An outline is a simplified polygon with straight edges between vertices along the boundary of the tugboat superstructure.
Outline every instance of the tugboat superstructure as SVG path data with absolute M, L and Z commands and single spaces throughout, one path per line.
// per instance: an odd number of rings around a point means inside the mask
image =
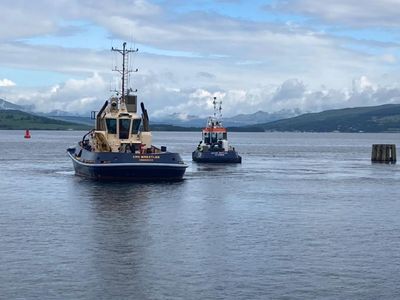
M 221 109 L 222 101 L 217 102 L 215 96 L 213 99 L 214 111 L 214 115 L 208 118 L 206 127 L 202 131 L 202 138 L 196 150 L 192 154 L 192 158 L 194 162 L 215 163 L 241 163 L 241 157 L 229 143 L 227 136 L 227 129 L 222 124 L 222 120 Z M 217 104 L 219 104 L 218 110 L 217 108 Z
M 84 135 L 76 147 L 71 147 L 67 151 L 73 162 L 76 175 L 99 180 L 127 180 L 131 181 L 154 180 L 170 181 L 181 180 L 187 167 L 178 153 L 168 152 L 165 146 L 158 148 L 152 145 L 152 138 L 147 111 L 144 106 L 143 101 L 140 105 L 142 114 L 140 116 L 137 111 L 137 95 L 133 94 L 131 89 L 127 89 L 128 77 L 131 70 L 127 69 L 129 53 L 138 51 L 126 49 L 126 43 L 123 43 L 123 49 L 111 48 L 122 55 L 122 70 L 114 69 L 121 74 L 121 94 L 113 97 L 106 101 L 98 113 L 92 112 L 92 119 L 95 119 L 95 128 Z

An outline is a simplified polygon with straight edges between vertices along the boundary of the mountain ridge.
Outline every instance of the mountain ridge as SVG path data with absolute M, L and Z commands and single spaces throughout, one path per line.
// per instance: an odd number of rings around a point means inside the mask
M 327 110 L 317 113 L 309 113 L 300 115 L 295 117 L 266 123 L 257 124 L 255 125 L 261 127 L 267 131 L 294 131 L 317 132 L 331 132 L 335 131 L 340 132 L 400 132 L 400 104 L 384 104 L 384 105 L 360 107 Z
M 250 125 L 251 126 L 260 123 L 264 123 L 281 119 L 295 116 L 301 113 L 299 110 L 279 110 L 281 111 L 271 113 L 260 110 L 250 114 L 239 114 L 232 117 L 226 117 L 222 119 L 224 125 L 230 127 L 241 127 Z M 90 119 L 89 114 L 87 117 L 81 114 L 59 110 L 54 110 L 48 113 L 32 111 L 32 107 L 18 105 L 0 98 L 0 110 L 4 110 L 13 109 L 23 111 L 37 115 L 69 122 L 75 122 L 81 124 L 89 125 L 93 124 L 93 120 Z M 181 113 L 174 113 L 167 116 L 161 117 L 150 116 L 151 121 L 156 124 L 166 124 L 174 126 L 191 127 L 204 127 L 207 121 L 207 117 L 201 117 L 194 115 L 186 115 L 183 119 Z
M 23 110 L 25 109 L 21 106 L 5 100 L 0 98 L 0 110 Z
M 376 106 L 352 107 L 348 108 L 334 109 L 313 113 L 307 113 L 288 118 L 284 118 L 277 120 L 266 122 L 257 122 L 258 120 L 267 118 L 273 116 L 274 119 L 281 114 L 295 114 L 300 111 L 283 111 L 275 113 L 267 113 L 262 111 L 258 111 L 252 114 L 240 114 L 234 117 L 223 119 L 223 124 L 233 131 L 293 131 L 316 132 L 400 132 L 400 104 L 385 104 Z M 24 116 L 25 119 L 39 118 L 43 117 L 42 121 L 36 120 L 37 122 L 47 124 L 54 123 L 56 128 L 61 128 L 58 122 L 62 122 L 82 128 L 92 127 L 95 122 L 88 117 L 84 117 L 71 114 L 63 116 L 61 112 L 57 110 L 56 115 L 42 114 L 32 114 L 33 117 Z M 194 116 L 190 116 L 191 123 L 185 122 L 181 120 L 180 123 L 173 120 L 160 120 L 156 118 L 151 118 L 150 121 L 155 130 L 163 130 L 194 131 L 205 126 L 206 118 L 198 119 Z M 14 110 L 23 107 L 4 100 L 0 98 L 0 112 L 5 112 Z M 0 123 L 0 128 L 6 129 L 5 125 Z M 8 124 L 14 128 L 18 126 Z M 9 116 L 8 119 L 14 119 Z M 29 114 L 25 110 L 24 113 Z
M 250 126 L 258 124 L 282 119 L 295 116 L 301 113 L 299 110 L 283 110 L 276 112 L 270 113 L 259 110 L 257 112 L 249 114 L 239 114 L 232 117 L 226 117 L 222 118 L 222 121 L 225 126 L 235 127 Z M 208 117 L 201 117 L 190 115 L 187 116 L 187 119 L 181 119 L 179 113 L 174 113 L 162 118 L 158 117 L 150 117 L 154 123 L 165 123 L 178 126 L 191 127 L 195 126 L 196 127 L 200 126 L 201 127 L 205 126 Z

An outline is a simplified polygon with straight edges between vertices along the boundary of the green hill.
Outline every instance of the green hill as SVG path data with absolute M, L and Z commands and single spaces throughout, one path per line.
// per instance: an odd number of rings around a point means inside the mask
M 348 108 L 324 111 L 319 113 L 311 113 L 305 114 L 292 118 L 256 125 L 268 131 L 295 131 L 318 132 L 330 132 L 334 131 L 345 132 L 400 132 L 400 104 L 389 104 L 380 106 Z
M 86 130 L 90 128 L 89 126 L 62 121 L 39 116 L 31 114 L 17 110 L 0 110 L 0 129 L 20 129 L 43 130 Z

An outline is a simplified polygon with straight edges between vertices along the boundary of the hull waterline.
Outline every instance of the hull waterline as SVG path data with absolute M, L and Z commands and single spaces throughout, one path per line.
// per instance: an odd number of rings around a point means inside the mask
M 241 163 L 242 159 L 240 155 L 238 155 L 236 151 L 221 151 L 223 152 L 215 151 L 217 152 L 209 151 L 203 151 L 195 150 L 192 154 L 192 158 L 194 162 L 201 163 Z
M 87 153 L 83 152 L 79 157 L 75 155 L 75 149 L 68 149 L 68 154 L 72 161 L 75 171 L 75 175 L 96 180 L 113 181 L 178 181 L 183 180 L 183 176 L 188 166 L 176 158 L 180 158 L 179 154 L 173 153 L 166 153 L 158 155 L 120 155 L 113 153 L 95 153 L 91 152 Z M 112 155 L 113 161 L 109 160 Z

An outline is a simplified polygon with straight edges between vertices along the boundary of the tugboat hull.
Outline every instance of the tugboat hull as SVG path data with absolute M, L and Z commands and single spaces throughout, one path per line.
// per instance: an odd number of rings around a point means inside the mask
M 167 152 L 156 154 L 143 154 L 143 155 L 128 153 L 93 152 L 80 148 L 69 148 L 67 152 L 73 162 L 76 175 L 96 180 L 113 181 L 181 181 L 187 167 L 183 162 L 179 154 Z
M 204 151 L 194 150 L 196 151 L 192 152 L 192 157 L 193 161 L 200 163 L 241 163 L 241 157 L 237 152 L 232 150 L 228 151 Z

